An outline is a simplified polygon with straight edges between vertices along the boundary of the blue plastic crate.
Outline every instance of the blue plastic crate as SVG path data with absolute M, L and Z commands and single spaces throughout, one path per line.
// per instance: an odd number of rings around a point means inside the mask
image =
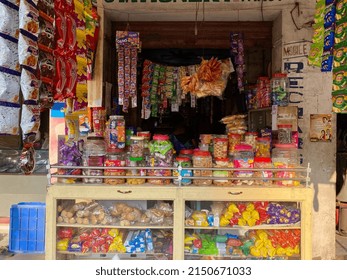
M 45 252 L 45 216 L 46 208 L 45 203 L 37 202 L 23 202 L 11 206 L 10 213 L 10 224 L 9 247 L 9 252 L 20 253 L 24 253 L 39 254 Z

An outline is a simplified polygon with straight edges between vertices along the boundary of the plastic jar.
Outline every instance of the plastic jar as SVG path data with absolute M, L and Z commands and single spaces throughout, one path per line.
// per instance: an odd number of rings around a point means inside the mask
M 230 170 L 213 170 L 213 177 L 217 177 L 224 178 L 232 177 L 232 171 Z M 229 166 L 229 159 L 227 158 L 216 158 L 214 168 L 228 168 Z M 232 181 L 231 180 L 221 179 L 214 179 L 213 182 L 214 185 L 221 186 L 228 186 L 232 185 Z
M 213 154 L 214 158 L 226 158 L 228 155 L 228 138 L 219 138 L 219 137 L 213 139 Z
M 112 115 L 111 117 L 110 115 L 109 126 L 109 148 L 110 150 L 119 149 L 124 149 L 125 147 L 125 123 L 124 116 L 118 115 Z
M 213 136 L 212 138 L 212 134 L 200 134 L 200 138 L 199 136 L 200 142 L 201 144 L 205 144 L 207 145 L 211 144 Z
M 292 143 L 292 125 L 290 124 L 279 124 L 277 125 L 278 129 L 278 140 L 280 144 L 288 144 Z
M 258 133 L 256 132 L 246 132 L 244 136 L 244 143 L 252 146 L 253 150 L 255 151 L 256 147 L 256 140 Z
M 201 167 L 206 168 L 210 168 L 213 166 L 212 163 L 212 157 L 210 152 L 206 151 L 195 151 L 193 155 L 193 167 L 197 167 L 197 168 Z M 212 170 L 194 170 L 194 176 L 199 176 L 208 177 L 212 176 Z M 196 185 L 210 185 L 212 184 L 212 180 L 208 179 L 194 179 L 193 182 Z
M 255 171 L 254 176 L 257 177 L 264 178 L 263 180 L 256 180 L 255 183 L 261 185 L 268 185 L 272 184 L 272 181 L 265 178 L 271 178 L 273 177 L 273 172 L 270 170 L 266 170 L 266 168 L 272 168 L 272 162 L 270 157 L 255 157 L 254 160 L 254 168 L 261 169 L 265 169 L 260 171 Z
M 271 83 L 271 91 L 272 101 L 273 105 L 284 106 L 288 106 L 289 100 L 288 92 L 289 85 L 289 81 L 287 77 L 287 74 L 283 73 L 276 73 L 272 76 Z
M 126 180 L 128 184 L 135 185 L 144 184 L 146 181 L 145 177 L 146 175 L 146 169 L 127 169 L 126 174 L 128 176 L 143 176 L 143 178 L 127 178 Z M 144 167 L 147 165 L 146 164 L 142 157 L 135 158 L 133 157 L 129 157 L 127 164 L 130 167 Z
M 123 167 L 125 166 L 125 162 L 124 155 L 122 154 L 110 154 L 106 156 L 106 159 L 104 165 L 106 167 Z M 111 168 L 109 169 L 105 169 L 104 171 L 104 175 L 107 176 L 125 176 L 126 174 L 125 170 L 120 168 Z M 125 182 L 125 178 L 105 178 L 104 181 L 106 184 L 115 185 L 120 184 L 124 184 Z
M 130 139 L 130 156 L 136 158 L 143 157 L 144 155 L 144 137 L 140 136 L 132 136 Z
M 254 154 L 252 148 L 252 146 L 245 144 L 239 144 L 235 146 L 235 150 L 233 162 L 235 168 L 253 168 L 254 166 Z M 241 171 L 234 171 L 235 176 L 238 177 L 250 177 L 254 176 L 252 171 L 244 170 Z
M 191 179 L 183 178 L 187 176 L 190 177 L 193 175 L 192 170 L 188 169 L 183 170 L 179 171 L 178 169 L 180 167 L 184 168 L 188 168 L 192 166 L 192 164 L 191 160 L 187 157 L 176 157 L 174 164 L 174 167 L 178 168 L 174 170 L 173 172 L 173 176 L 181 176 L 181 184 L 184 185 L 190 185 L 192 181 Z M 173 182 L 175 185 L 179 185 L 179 181 L 178 179 L 174 179 Z
M 295 168 L 300 166 L 297 147 L 296 149 L 295 144 L 276 144 L 272 152 L 272 161 L 274 168 L 279 168 L 283 169 L 288 168 Z M 287 171 L 276 171 L 274 178 L 292 178 L 296 177 L 296 172 L 292 171 Z M 300 181 L 286 180 L 275 180 L 275 184 L 283 186 L 296 186 L 300 185 Z
M 158 167 L 158 169 L 152 169 L 147 172 L 148 176 L 155 176 L 163 178 L 164 177 L 171 176 L 171 170 L 165 169 L 160 169 L 160 167 L 172 167 L 173 157 L 173 146 L 169 139 L 168 135 L 157 134 L 153 136 L 153 140 L 149 143 L 150 157 L 150 161 L 149 163 L 151 167 Z M 170 184 L 171 179 L 148 179 L 147 182 L 149 183 L 163 185 Z
M 256 142 L 256 147 L 255 156 L 258 157 L 271 157 L 271 139 L 267 137 L 257 137 Z
M 242 136 L 241 134 L 229 133 L 228 136 L 228 147 L 229 155 L 234 155 L 235 150 L 235 146 L 241 143 Z
M 105 142 L 103 137 L 99 136 L 88 136 L 83 148 L 83 153 L 82 162 L 83 166 L 100 166 L 100 167 L 104 166 L 105 157 L 106 151 L 106 147 Z M 96 176 L 103 176 L 104 174 L 103 169 L 83 169 L 83 175 Z M 104 179 L 100 178 L 83 178 L 83 183 L 102 183 Z
M 144 138 L 144 149 L 148 149 L 148 147 L 151 135 L 149 131 L 139 131 L 141 132 L 137 132 L 137 136 L 140 136 Z
M 184 150 L 180 150 L 179 157 L 186 157 L 190 159 L 192 162 L 192 159 L 194 151 L 193 149 L 182 149 Z
M 126 146 L 130 146 L 131 142 L 131 137 L 136 135 L 136 128 L 132 126 L 128 126 L 127 128 L 126 126 L 125 133 L 125 144 Z

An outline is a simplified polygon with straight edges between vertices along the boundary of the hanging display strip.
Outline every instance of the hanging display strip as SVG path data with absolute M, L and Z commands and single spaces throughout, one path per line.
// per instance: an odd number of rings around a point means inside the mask
M 118 70 L 117 74 L 118 82 L 118 104 L 122 106 L 122 111 L 127 113 L 129 107 L 133 108 L 137 107 L 137 54 L 140 47 L 140 40 L 138 32 L 124 31 L 116 31 L 116 47 L 118 54 Z

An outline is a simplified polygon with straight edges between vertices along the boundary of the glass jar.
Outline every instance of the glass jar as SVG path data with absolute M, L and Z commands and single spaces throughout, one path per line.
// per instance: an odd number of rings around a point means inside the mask
M 271 139 L 267 137 L 257 137 L 256 142 L 256 147 L 255 156 L 258 157 L 271 157 Z
M 130 139 L 130 156 L 136 158 L 143 157 L 144 155 L 144 137 L 140 136 L 132 136 Z
M 213 139 L 213 156 L 216 158 L 226 158 L 228 155 L 228 138 L 219 138 L 219 137 Z
M 104 166 L 105 157 L 106 151 L 106 147 L 105 142 L 103 137 L 99 136 L 88 136 L 83 148 L 83 153 L 82 162 L 83 166 L 100 166 L 100 167 Z M 104 174 L 103 169 L 83 169 L 83 175 L 94 176 L 103 176 Z M 100 178 L 83 178 L 83 183 L 102 183 L 104 179 Z
M 265 169 L 260 171 L 255 171 L 254 174 L 255 177 L 263 178 L 263 180 L 256 180 L 255 183 L 259 185 L 271 185 L 272 183 L 272 181 L 265 178 L 272 178 L 273 176 L 273 172 L 270 170 L 265 170 L 268 168 L 272 168 L 272 162 L 270 157 L 255 157 L 254 160 L 254 168 L 261 169 Z
M 125 147 L 125 123 L 124 116 L 116 115 L 112 115 L 111 117 L 110 115 L 109 126 L 109 150 L 120 149 L 124 149 Z
M 181 184 L 184 185 L 190 185 L 192 181 L 190 178 L 183 178 L 186 177 L 190 177 L 194 174 L 192 174 L 192 170 L 188 169 L 181 170 L 177 169 L 180 167 L 184 168 L 188 168 L 192 166 L 191 160 L 187 157 L 176 157 L 174 164 L 174 167 L 178 168 L 173 171 L 173 176 L 181 176 Z M 174 179 L 173 182 L 175 185 L 179 185 L 179 183 L 180 183 L 178 179 Z
M 256 140 L 258 133 L 256 132 L 246 132 L 244 136 L 244 143 L 252 146 L 253 150 L 255 151 L 256 147 Z
M 139 131 L 138 133 L 137 131 L 137 136 L 140 136 L 144 138 L 144 149 L 148 149 L 148 147 L 151 135 L 149 131 Z
M 158 167 L 158 169 L 148 170 L 148 176 L 155 176 L 163 178 L 161 179 L 148 179 L 147 182 L 149 183 L 163 185 L 170 184 L 171 179 L 162 179 L 165 177 L 171 176 L 171 170 L 167 169 L 160 169 L 160 167 L 172 167 L 173 155 L 173 146 L 169 139 L 168 135 L 157 134 L 153 136 L 153 140 L 149 143 L 150 157 L 150 161 L 149 163 L 151 167 Z
M 235 150 L 233 162 L 234 164 L 234 168 L 253 168 L 254 166 L 254 154 L 252 148 L 252 146 L 245 144 L 239 144 L 235 146 Z M 251 177 L 253 176 L 253 172 L 248 170 L 242 170 L 238 171 L 234 171 L 235 176 L 238 177 Z
M 210 152 L 206 151 L 195 151 L 193 155 L 193 167 L 197 167 L 197 168 L 201 167 L 206 168 L 211 168 L 212 166 L 212 157 Z M 212 176 L 212 170 L 194 170 L 194 176 L 199 176 L 208 177 Z M 208 179 L 194 179 L 193 182 L 196 185 L 210 185 L 212 184 L 212 180 Z
M 131 142 L 131 137 L 136 135 L 136 128 L 132 126 L 128 126 L 125 130 L 125 144 L 126 146 L 130 146 Z
M 279 124 L 277 125 L 278 129 L 278 140 L 280 144 L 291 144 L 292 142 L 292 125 L 290 124 Z
M 123 167 L 125 166 L 125 162 L 124 155 L 122 154 L 110 154 L 106 156 L 106 159 L 104 165 L 106 167 Z M 111 168 L 109 169 L 105 169 L 104 171 L 104 175 L 107 176 L 125 176 L 126 174 L 125 170 L 120 168 Z M 125 178 L 105 178 L 104 181 L 107 184 L 113 185 L 124 184 L 125 182 Z
M 298 155 L 298 151 L 295 144 L 276 144 L 272 152 L 272 161 L 274 168 L 279 168 L 283 169 L 290 168 L 295 168 L 300 166 L 300 163 Z M 296 172 L 292 171 L 285 171 L 281 171 L 275 172 L 275 178 L 292 178 L 296 177 Z M 299 186 L 301 182 L 290 180 L 275 180 L 275 184 L 282 186 Z
M 283 73 L 275 73 L 272 78 L 271 81 L 271 91 L 272 101 L 273 105 L 284 106 L 288 106 L 289 100 L 288 91 L 289 93 L 289 81 L 287 77 L 287 74 Z
M 145 178 L 147 171 L 146 173 L 146 169 L 127 169 L 126 174 L 128 176 L 143 176 L 143 178 L 127 178 L 126 180 L 128 184 L 135 185 L 144 184 L 146 180 Z M 144 167 L 147 165 L 146 164 L 142 157 L 137 158 L 131 157 L 130 156 L 128 162 L 127 160 L 127 165 L 130 167 Z
M 230 156 L 234 155 L 235 150 L 235 146 L 241 143 L 242 136 L 241 134 L 229 133 L 228 136 L 228 141 L 229 143 L 228 148 L 229 154 Z
M 213 170 L 213 177 L 217 177 L 224 178 L 232 177 L 232 171 L 230 170 Z M 214 168 L 229 168 L 229 159 L 227 158 L 216 158 Z M 213 182 L 214 185 L 221 186 L 228 186 L 232 185 L 232 181 L 230 180 L 224 179 L 214 179 Z

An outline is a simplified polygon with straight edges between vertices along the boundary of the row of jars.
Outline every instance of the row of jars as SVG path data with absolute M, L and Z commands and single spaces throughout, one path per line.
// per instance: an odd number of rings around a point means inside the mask
M 126 183 L 131 184 L 142 184 L 146 182 L 158 185 L 166 185 L 171 183 L 172 180 L 174 184 L 190 185 L 192 182 L 196 185 L 230 185 L 233 181 L 225 179 L 232 176 L 243 178 L 255 176 L 262 177 L 272 177 L 272 172 L 268 173 L 257 174 L 251 171 L 233 171 L 222 168 L 272 168 L 273 166 L 282 168 L 298 166 L 296 151 L 294 147 L 277 146 L 273 151 L 273 157 L 255 157 L 251 145 L 243 144 L 239 144 L 235 146 L 235 151 L 232 160 L 228 157 L 213 157 L 209 151 L 199 150 L 181 150 L 180 154 L 174 158 L 173 147 L 167 135 L 154 135 L 153 140 L 148 143 L 148 151 L 138 154 L 138 148 L 136 148 L 136 155 L 130 144 L 130 149 L 128 153 L 120 152 L 106 155 L 105 143 L 102 137 L 88 137 L 86 144 L 84 145 L 83 160 L 83 166 L 100 166 L 111 167 L 108 169 L 83 169 L 83 175 L 95 176 L 91 178 L 82 178 L 85 183 L 104 183 L 113 185 Z M 126 166 L 131 167 L 156 167 L 156 169 L 121 169 Z M 125 178 L 109 178 L 103 179 L 96 176 L 127 176 Z M 189 170 L 192 166 L 198 168 L 203 168 L 199 170 Z M 135 138 L 132 142 L 138 145 L 139 139 Z M 218 170 L 203 170 L 212 167 L 218 168 Z M 205 177 L 198 179 L 186 178 L 186 177 Z M 164 167 L 172 168 L 170 167 L 176 167 L 173 171 Z M 219 179 L 208 179 L 212 176 Z M 139 178 L 132 178 L 129 176 L 136 176 Z M 182 171 L 180 167 L 184 168 Z

